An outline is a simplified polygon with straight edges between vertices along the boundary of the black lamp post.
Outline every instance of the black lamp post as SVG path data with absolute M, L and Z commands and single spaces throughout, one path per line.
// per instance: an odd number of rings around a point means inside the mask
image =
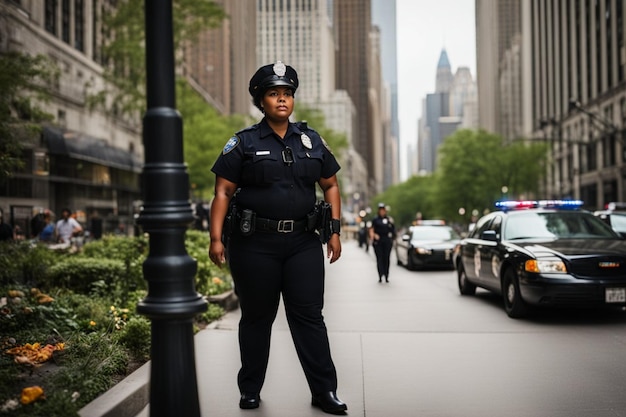
M 187 254 L 185 247 L 185 233 L 193 218 L 189 197 L 189 179 L 183 159 L 182 136 L 182 119 L 175 107 L 175 90 L 172 7 L 171 0 L 145 0 L 146 63 L 147 73 L 147 109 L 143 121 L 143 139 L 145 151 L 145 163 L 143 171 L 143 206 L 137 221 L 149 235 L 150 252 L 143 266 L 144 277 L 148 282 L 148 295 L 138 304 L 137 311 L 151 319 L 151 350 L 150 417 L 169 417 L 177 415 L 188 417 L 200 417 L 200 412 L 195 365 L 193 330 L 193 317 L 208 308 L 206 302 L 195 290 L 194 281 L 198 263 Z

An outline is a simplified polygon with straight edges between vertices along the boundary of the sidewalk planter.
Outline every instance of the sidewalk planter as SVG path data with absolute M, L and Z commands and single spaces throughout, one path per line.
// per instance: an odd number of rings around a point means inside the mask
M 207 301 L 211 303 L 217 304 L 223 308 L 226 312 L 236 310 L 239 306 L 238 299 L 233 289 L 228 291 L 221 294 L 209 296 L 206 297 Z

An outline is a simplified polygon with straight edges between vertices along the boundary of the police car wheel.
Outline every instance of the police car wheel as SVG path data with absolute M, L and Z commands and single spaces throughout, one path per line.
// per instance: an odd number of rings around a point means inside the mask
M 458 280 L 458 284 L 459 290 L 461 295 L 474 295 L 476 291 L 476 286 L 469 281 L 466 274 L 462 263 L 459 263 L 457 272 Z
M 511 318 L 519 318 L 523 317 L 529 312 L 526 304 L 522 299 L 519 287 L 519 283 L 515 272 L 512 268 L 508 268 L 504 273 L 502 283 L 502 292 L 506 314 Z

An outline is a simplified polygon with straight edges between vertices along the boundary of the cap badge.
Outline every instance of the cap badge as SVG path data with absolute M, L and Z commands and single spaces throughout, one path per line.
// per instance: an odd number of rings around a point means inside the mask
M 301 140 L 303 145 L 308 149 L 312 149 L 312 144 L 311 140 L 306 134 L 302 133 L 301 136 Z
M 286 73 L 286 67 L 284 63 L 280 61 L 277 61 L 273 66 L 273 70 L 276 75 L 280 77 L 283 77 Z

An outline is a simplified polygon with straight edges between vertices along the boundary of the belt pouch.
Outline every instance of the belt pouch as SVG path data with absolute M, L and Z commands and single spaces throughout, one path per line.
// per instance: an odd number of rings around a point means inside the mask
M 255 230 L 256 213 L 249 209 L 245 209 L 241 211 L 240 228 L 240 232 L 242 236 L 248 236 L 253 234 Z

